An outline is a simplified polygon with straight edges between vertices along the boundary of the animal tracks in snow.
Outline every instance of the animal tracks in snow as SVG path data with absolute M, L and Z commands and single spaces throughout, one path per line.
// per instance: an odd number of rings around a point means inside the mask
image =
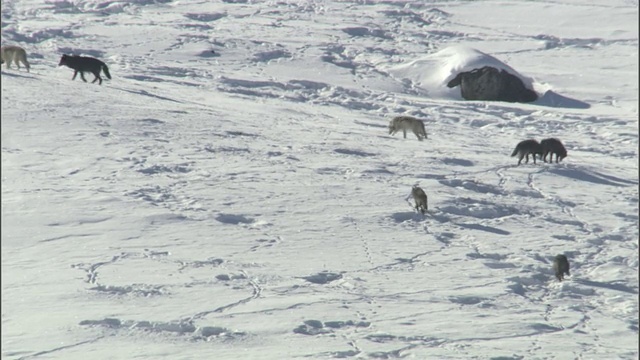
M 132 320 L 123 320 L 116 318 L 106 318 L 99 320 L 83 320 L 79 322 L 79 326 L 101 328 L 112 331 L 116 334 L 131 334 L 132 331 L 149 334 L 166 334 L 179 336 L 188 341 L 210 341 L 216 338 L 223 340 L 228 340 L 241 339 L 245 334 L 241 332 L 237 332 L 223 327 L 215 326 L 196 326 L 189 322 L 173 322 L 151 321 L 144 320 L 140 321 Z
M 223 359 L 245 358 L 488 358 L 496 360 L 540 358 L 634 358 L 637 333 L 638 208 L 636 83 L 628 53 L 637 49 L 637 35 L 628 31 L 638 5 L 553 3 L 553 13 L 537 2 L 507 0 L 497 11 L 514 21 L 483 23 L 483 7 L 474 2 L 376 1 L 323 2 L 225 0 L 221 2 L 127 1 L 96 0 L 45 2 L 3 1 L 3 40 L 26 46 L 33 72 L 2 70 L 3 250 L 3 303 L 3 358 L 157 357 L 177 358 L 190 354 Z M 460 41 L 487 45 L 486 50 L 537 80 L 541 97 L 536 103 L 522 104 L 459 100 L 459 91 L 440 94 L 425 84 L 463 63 L 414 63 Z M 562 163 L 517 165 L 509 155 L 518 140 L 560 137 L 570 153 Z M 93 56 L 105 60 L 114 78 L 100 86 L 70 81 L 71 73 L 54 68 L 61 52 Z M 429 140 L 388 136 L 388 121 L 398 114 L 424 119 Z M 550 16 L 548 24 L 567 22 L 574 35 L 549 35 L 557 30 L 532 24 L 526 33 L 512 26 L 520 20 L 515 13 Z M 424 216 L 413 211 L 402 198 L 417 181 L 429 196 L 429 212 Z M 556 253 L 569 256 L 572 274 L 560 284 L 550 267 Z M 601 21 L 597 38 L 584 23 L 598 17 L 617 21 Z M 414 74 L 397 74 L 397 66 L 415 64 Z M 48 321 L 32 322 L 40 309 Z

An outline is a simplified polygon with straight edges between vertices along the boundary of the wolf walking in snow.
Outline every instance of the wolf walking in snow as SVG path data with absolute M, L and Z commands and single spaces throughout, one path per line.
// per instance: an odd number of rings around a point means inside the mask
M 411 193 L 415 202 L 415 211 L 419 211 L 423 214 L 425 214 L 428 210 L 428 199 L 426 194 L 423 189 L 417 186 L 417 185 L 413 185 Z
M 537 141 L 533 139 L 528 139 L 530 140 L 526 140 L 519 142 L 511 155 L 511 157 L 519 155 L 518 165 L 520 165 L 523 158 L 526 157 L 526 163 L 528 163 L 530 154 L 532 155 L 534 164 L 536 163 L 536 155 L 542 156 L 542 147 Z
M 28 73 L 30 69 L 30 65 L 27 59 L 27 55 L 25 49 L 18 46 L 10 45 L 0 47 L 0 55 L 2 64 L 7 63 L 8 70 L 11 66 L 12 61 L 17 65 L 18 69 L 20 69 L 20 62 L 24 65 Z
M 85 82 L 87 82 L 83 74 L 85 72 L 89 72 L 94 74 L 95 78 L 92 83 L 99 81 L 100 86 L 102 82 L 102 78 L 100 76 L 101 71 L 103 71 L 107 78 L 112 79 L 107 66 L 107 65 L 102 61 L 95 58 L 72 55 L 72 56 L 64 54 L 61 58 L 58 66 L 66 66 L 74 70 L 74 74 L 71 80 L 75 80 L 78 73 L 80 73 L 81 79 Z
M 564 255 L 557 255 L 554 259 L 553 265 L 553 269 L 558 280 L 561 281 L 564 279 L 564 274 L 569 275 L 570 275 L 570 266 L 567 257 Z
M 395 116 L 391 121 L 389 125 L 389 134 L 394 135 L 398 131 L 402 130 L 406 140 L 407 130 L 411 130 L 417 137 L 421 141 L 425 138 L 427 138 L 425 127 L 423 121 L 411 116 Z
M 563 160 L 567 155 L 567 151 L 561 141 L 555 138 L 549 138 L 541 141 L 540 144 L 542 148 L 542 158 L 544 162 L 547 162 L 546 158 L 548 154 L 550 154 L 549 158 L 549 162 L 552 163 L 554 153 L 556 156 L 556 163 Z

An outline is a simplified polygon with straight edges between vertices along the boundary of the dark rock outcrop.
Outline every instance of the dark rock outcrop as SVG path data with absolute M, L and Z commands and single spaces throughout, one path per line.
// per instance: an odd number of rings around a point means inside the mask
M 531 102 L 537 100 L 538 96 L 533 90 L 526 88 L 520 78 L 505 71 L 488 66 L 485 67 L 466 72 L 461 72 L 452 80 L 446 85 L 450 88 L 457 86 L 461 86 L 461 94 L 464 99 L 469 100 L 482 100 L 495 101 L 518 102 Z

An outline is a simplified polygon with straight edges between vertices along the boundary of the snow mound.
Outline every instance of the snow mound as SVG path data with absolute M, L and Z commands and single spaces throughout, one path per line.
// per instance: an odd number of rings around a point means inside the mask
M 448 89 L 447 83 L 459 73 L 488 66 L 505 71 L 519 78 L 527 88 L 534 90 L 533 80 L 520 74 L 511 67 L 492 56 L 484 53 L 476 49 L 464 46 L 453 46 L 425 56 L 416 60 L 389 68 L 387 71 L 391 76 L 404 83 L 409 84 L 414 91 L 435 98 L 463 100 L 458 87 Z

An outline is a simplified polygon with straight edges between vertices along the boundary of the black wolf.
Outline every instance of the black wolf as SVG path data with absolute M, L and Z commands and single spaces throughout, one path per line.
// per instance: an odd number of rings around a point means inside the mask
M 553 138 L 549 138 L 541 141 L 540 144 L 542 148 L 542 158 L 544 162 L 547 162 L 546 158 L 548 154 L 550 154 L 549 159 L 549 163 L 553 162 L 553 155 L 556 154 L 556 164 L 567 156 L 567 151 L 563 145 L 560 140 Z
M 415 202 L 415 211 L 419 211 L 423 214 L 425 214 L 428 210 L 428 203 L 427 196 L 423 189 L 422 189 L 416 185 L 414 185 L 411 192 Z
M 564 274 L 569 275 L 570 275 L 570 266 L 566 256 L 564 255 L 557 255 L 554 259 L 553 265 L 553 269 L 558 280 L 561 281 L 564 279 Z
M 93 84 L 98 80 L 101 85 L 102 79 L 99 72 L 103 71 L 107 78 L 111 80 L 111 76 L 105 63 L 95 58 L 63 54 L 58 65 L 59 66 L 64 65 L 74 70 L 75 70 L 72 80 L 76 78 L 77 74 L 80 73 L 81 79 L 85 82 L 87 81 L 82 73 L 89 72 L 94 74 L 95 78 L 92 82 Z
M 523 158 L 526 156 L 526 163 L 528 163 L 530 154 L 532 155 L 534 164 L 536 163 L 536 155 L 542 156 L 543 150 L 542 152 L 542 147 L 537 141 L 533 139 L 528 139 L 530 140 L 525 140 L 518 143 L 515 149 L 511 155 L 512 157 L 518 155 L 519 157 L 518 165 L 520 165 Z

